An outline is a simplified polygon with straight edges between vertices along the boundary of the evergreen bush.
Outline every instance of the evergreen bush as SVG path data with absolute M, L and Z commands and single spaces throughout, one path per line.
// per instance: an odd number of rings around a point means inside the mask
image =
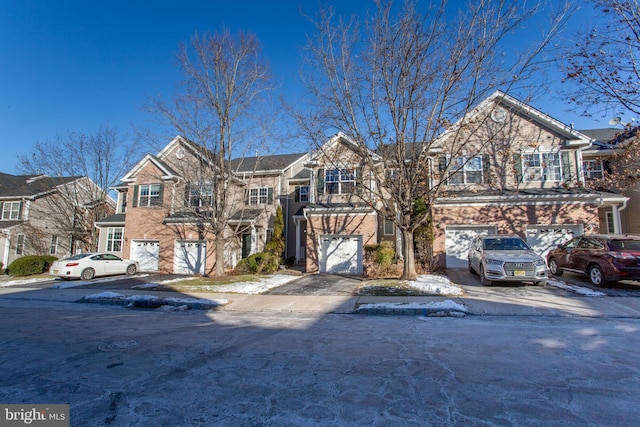
M 259 252 L 241 260 L 235 267 L 235 271 L 239 273 L 269 274 L 276 272 L 279 269 L 278 258 L 269 252 Z
M 57 260 L 56 257 L 48 255 L 33 255 L 21 257 L 15 260 L 7 267 L 7 274 L 14 276 L 26 276 L 38 274 L 41 274 L 47 271 L 53 262 Z

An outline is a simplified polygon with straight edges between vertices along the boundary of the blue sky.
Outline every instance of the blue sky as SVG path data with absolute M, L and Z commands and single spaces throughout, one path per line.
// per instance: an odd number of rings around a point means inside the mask
M 125 133 L 131 126 L 148 127 L 151 117 L 142 110 L 150 96 L 171 96 L 180 77 L 174 58 L 180 43 L 187 40 L 195 32 L 216 31 L 225 26 L 233 31 L 249 30 L 255 33 L 262 44 L 265 57 L 270 61 L 274 75 L 289 96 L 298 90 L 294 82 L 298 77 L 300 50 L 311 27 L 299 10 L 312 14 L 321 2 L 315 0 L 209 1 L 182 0 L 178 1 L 94 0 L 75 1 L 65 0 L 0 0 L 0 153 L 0 172 L 15 173 L 18 155 L 28 155 L 37 142 L 49 140 L 68 131 L 84 131 L 90 134 L 105 122 Z M 554 97 L 551 89 L 549 96 L 533 102 L 533 106 L 566 123 L 575 123 L 577 128 L 607 127 L 606 118 L 599 122 L 567 111 L 569 107 Z M 374 5 L 370 0 L 335 1 L 343 11 L 363 10 Z M 572 21 L 570 29 L 584 28 L 588 23 L 591 13 L 579 13 Z M 80 153 L 55 153 L 59 155 L 76 156 Z

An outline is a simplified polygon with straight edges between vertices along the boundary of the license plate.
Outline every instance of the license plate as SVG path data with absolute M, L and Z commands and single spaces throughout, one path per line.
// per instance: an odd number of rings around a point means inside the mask
M 514 276 L 524 276 L 526 275 L 526 271 L 522 270 L 515 270 L 514 272 Z

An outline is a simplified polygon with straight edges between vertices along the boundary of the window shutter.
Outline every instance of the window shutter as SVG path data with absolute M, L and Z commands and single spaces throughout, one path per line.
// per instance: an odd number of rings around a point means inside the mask
M 490 160 L 490 156 L 487 154 L 483 154 L 482 157 L 483 178 L 483 183 L 489 183 L 490 179 L 489 180 Z
M 268 199 L 267 203 L 270 204 L 274 203 L 273 202 L 273 187 L 269 187 L 268 190 Z
M 134 186 L 133 201 L 133 206 L 134 208 L 138 206 L 139 188 L 138 184 Z
M 358 194 L 362 194 L 363 190 L 362 168 L 360 167 L 359 167 L 355 169 L 355 174 L 356 174 L 355 178 L 356 192 Z
M 516 182 L 519 183 L 523 182 L 523 174 L 521 158 L 521 154 L 517 153 L 513 153 L 513 159 L 514 167 L 516 175 Z
M 562 169 L 563 179 L 566 183 L 571 181 L 571 167 L 569 153 L 565 151 L 561 152 L 561 159 Z
M 324 194 L 325 176 L 325 170 L 322 168 L 317 170 L 317 191 L 318 195 L 320 195 Z
M 18 219 L 21 220 L 22 218 L 23 206 L 24 202 L 21 201 L 19 204 L 19 206 Z M 1 215 L 1 211 L 0 213 Z
M 609 161 L 605 160 L 602 162 L 602 166 L 603 172 L 606 172 L 607 174 L 611 174 L 612 172 L 611 166 Z
M 156 203 L 153 204 L 156 206 L 162 206 L 163 204 L 163 198 L 164 188 L 164 184 L 160 184 L 159 189 L 159 196 Z
M 296 186 L 295 189 L 294 202 L 298 203 L 299 201 L 300 203 L 300 186 Z
M 190 205 L 190 186 L 187 182 L 185 185 L 184 203 L 184 207 L 189 207 Z
M 244 190 L 244 195 L 245 205 L 249 205 L 249 190 L 247 189 Z

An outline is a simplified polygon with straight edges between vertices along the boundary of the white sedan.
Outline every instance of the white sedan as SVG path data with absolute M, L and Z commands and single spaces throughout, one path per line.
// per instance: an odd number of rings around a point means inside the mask
M 121 274 L 134 275 L 139 269 L 139 264 L 136 260 L 123 259 L 115 255 L 107 253 L 85 253 L 75 255 L 70 257 L 53 263 L 48 274 L 60 277 L 64 279 L 71 278 L 81 278 L 85 280 L 89 280 L 98 276 L 117 275 Z

